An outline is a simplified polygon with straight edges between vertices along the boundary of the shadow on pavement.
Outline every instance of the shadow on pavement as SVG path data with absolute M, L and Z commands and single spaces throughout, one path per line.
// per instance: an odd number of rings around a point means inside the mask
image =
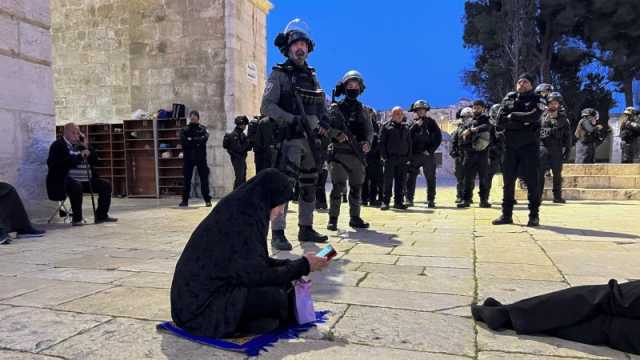
M 614 232 L 573 228 L 556 226 L 544 225 L 540 225 L 537 229 L 548 230 L 553 231 L 558 233 L 570 235 L 578 235 L 594 237 L 612 237 L 619 238 L 636 239 L 640 239 L 640 236 L 633 234 L 620 233 Z

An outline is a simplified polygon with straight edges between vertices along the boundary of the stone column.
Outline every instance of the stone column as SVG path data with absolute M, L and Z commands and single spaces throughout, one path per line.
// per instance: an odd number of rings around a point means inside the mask
M 16 187 L 32 217 L 45 217 L 53 204 L 47 200 L 45 182 L 48 148 L 55 136 L 55 124 L 53 100 L 53 83 L 51 63 L 51 48 L 49 0 L 0 0 L 0 78 L 3 82 L 0 91 L 0 181 L 8 182 Z

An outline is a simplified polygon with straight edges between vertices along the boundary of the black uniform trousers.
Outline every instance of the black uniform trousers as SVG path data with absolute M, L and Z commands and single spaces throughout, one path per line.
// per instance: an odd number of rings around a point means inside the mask
M 455 157 L 454 172 L 456 180 L 456 199 L 462 199 L 464 195 L 464 157 L 462 156 Z
M 435 201 L 436 191 L 436 162 L 434 154 L 427 154 L 424 153 L 420 154 L 413 154 L 411 158 L 408 171 L 407 190 L 406 196 L 407 200 L 412 201 L 414 200 L 417 179 L 421 168 L 425 176 L 427 185 L 427 201 L 431 202 Z
M 479 151 L 467 150 L 465 152 L 463 165 L 464 171 L 464 184 L 463 199 L 466 203 L 472 201 L 475 178 L 477 173 L 479 179 L 480 197 L 481 201 L 487 201 L 489 196 L 488 172 L 489 160 L 489 150 Z
M 596 146 L 596 142 L 586 142 L 579 140 L 576 143 L 576 156 L 575 163 L 582 164 L 595 163 Z
M 610 280 L 607 285 L 585 286 L 574 287 L 520 301 L 510 305 L 496 306 L 496 311 L 505 308 L 511 321 L 510 327 L 520 334 L 546 334 L 573 341 L 595 345 L 607 345 L 615 349 L 631 353 L 640 354 L 640 281 L 635 281 L 619 284 L 614 280 Z
M 234 172 L 235 178 L 234 185 L 233 189 L 236 189 L 243 184 L 246 183 L 247 169 L 246 158 L 238 156 L 231 156 L 231 161 Z
M 502 162 L 500 157 L 493 158 L 489 157 L 488 178 L 488 183 L 487 181 L 488 188 L 488 192 L 489 196 L 491 194 L 492 182 L 494 177 L 497 173 L 501 171 L 502 166 Z
M 396 205 L 403 204 L 404 200 L 404 189 L 406 185 L 407 159 L 406 157 L 389 157 L 384 164 L 384 196 L 383 201 L 386 205 L 390 203 L 393 189 L 394 202 Z
M 316 207 L 328 208 L 327 207 L 326 184 L 328 177 L 328 173 L 329 173 L 328 169 L 323 166 L 321 171 L 320 169 L 318 174 L 318 178 L 316 188 Z
M 519 175 L 523 175 L 527 186 L 528 197 L 530 216 L 538 216 L 540 201 L 538 180 L 539 182 L 539 158 L 540 146 L 538 142 L 534 142 L 517 147 L 511 147 L 507 146 L 505 150 L 503 164 L 503 182 L 504 180 L 502 212 L 505 217 L 511 218 L 515 199 L 515 186 L 516 180 Z M 523 174 L 518 174 L 520 170 Z
M 254 150 L 254 159 L 256 170 L 256 174 L 263 170 L 269 168 L 273 167 L 273 156 L 272 152 L 270 148 L 265 148 L 267 149 Z
M 541 146 L 540 151 L 540 161 L 539 184 L 539 192 L 541 199 L 544 193 L 545 177 L 545 173 L 549 170 L 551 170 L 553 177 L 553 193 L 554 199 L 558 199 L 562 198 L 562 179 L 563 157 L 563 151 L 562 146 L 553 146 L 549 147 L 545 146 Z
M 209 169 L 205 157 L 199 158 L 190 158 L 184 157 L 184 178 L 183 201 L 188 201 L 191 191 L 191 182 L 194 168 L 197 168 L 198 174 L 200 180 L 202 197 L 206 201 L 210 201 L 211 197 L 209 191 Z
M 367 163 L 365 179 L 362 190 L 362 202 L 374 203 L 383 201 L 383 194 L 384 176 L 383 163 L 379 158 L 374 160 L 368 158 Z
M 83 194 L 92 192 L 98 195 L 98 204 L 95 216 L 96 219 L 104 219 L 108 216 L 108 212 L 110 207 L 112 188 L 110 183 L 95 177 L 91 179 L 91 185 L 88 181 L 84 182 L 79 182 L 68 176 L 65 179 L 65 191 L 70 201 L 72 210 L 72 222 L 79 222 L 83 220 L 82 209 Z

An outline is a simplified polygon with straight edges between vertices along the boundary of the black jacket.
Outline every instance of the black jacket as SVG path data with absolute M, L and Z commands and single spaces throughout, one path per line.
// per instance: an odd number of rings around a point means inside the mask
M 486 132 L 490 132 L 492 127 L 488 116 L 482 114 L 478 116 L 475 116 L 465 124 L 464 123 L 461 131 L 463 132 L 466 130 L 474 130 L 478 133 Z M 468 137 L 467 139 L 462 138 L 462 134 L 460 132 L 460 145 L 463 151 L 475 151 L 473 148 L 473 135 Z
M 246 134 L 244 132 L 240 127 L 236 127 L 231 133 L 226 134 L 224 140 L 225 144 L 225 148 L 231 157 L 232 158 L 239 158 L 243 159 L 247 157 L 247 152 L 251 149 L 251 145 Z
M 200 124 L 190 123 L 181 130 L 180 137 L 184 152 L 184 156 L 185 160 L 196 160 L 206 159 L 206 144 L 209 138 L 209 134 L 206 127 Z
M 570 149 L 572 145 L 571 125 L 564 112 L 559 112 L 554 119 L 549 112 L 545 111 L 542 116 L 541 127 L 540 131 L 541 137 L 541 145 L 547 148 L 559 149 L 561 152 L 563 148 Z
M 545 108 L 545 100 L 532 91 L 525 93 L 510 92 L 503 100 L 498 118 L 498 127 L 506 130 L 505 135 L 505 144 L 507 148 L 516 148 L 533 143 L 539 143 L 539 133 L 541 117 L 542 113 Z
M 65 180 L 70 170 L 83 162 L 82 155 L 72 155 L 64 138 L 60 136 L 50 147 L 47 161 L 48 169 L 46 180 L 47 191 L 49 199 L 53 201 L 62 201 L 66 198 L 65 187 Z M 88 161 L 89 165 L 93 167 L 98 158 L 96 150 L 92 149 Z M 80 145 L 75 147 L 76 151 L 85 150 L 84 146 Z M 91 174 L 95 174 L 94 170 Z
M 418 154 L 423 153 L 426 151 L 433 155 L 440 145 L 442 141 L 442 133 L 437 123 L 433 118 L 427 117 L 424 121 L 422 125 L 420 125 L 416 122 L 411 126 L 410 130 L 412 142 L 412 154 Z
M 399 124 L 393 121 L 390 121 L 382 127 L 380 137 L 380 152 L 383 159 L 409 157 L 412 153 L 412 145 L 411 134 L 409 129 L 405 122 Z
M 287 176 L 274 169 L 266 169 L 221 200 L 194 231 L 177 263 L 171 288 L 171 312 L 173 321 L 180 327 L 194 335 L 215 338 L 227 337 L 235 332 L 243 312 L 249 288 L 274 287 L 284 287 L 292 281 L 308 274 L 310 270 L 308 261 L 304 258 L 293 260 L 282 260 L 270 258 L 268 254 L 267 237 L 270 210 L 292 199 L 293 189 Z

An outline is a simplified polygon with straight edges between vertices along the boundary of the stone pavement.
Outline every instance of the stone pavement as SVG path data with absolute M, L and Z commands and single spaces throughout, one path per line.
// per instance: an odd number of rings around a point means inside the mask
M 366 208 L 363 217 L 372 223 L 371 231 L 349 231 L 345 215 L 340 222 L 341 231 L 330 238 L 340 255 L 328 270 L 314 275 L 317 308 L 331 310 L 330 320 L 296 340 L 281 342 L 260 357 L 266 359 L 505 359 L 640 359 L 602 347 L 588 346 L 546 337 L 518 336 L 510 332 L 495 334 L 470 319 L 469 304 L 490 295 L 506 302 L 575 285 L 605 283 L 609 278 L 640 279 L 640 202 L 583 201 L 560 205 L 545 203 L 540 215 L 543 226 L 533 230 L 519 225 L 496 227 L 489 222 L 499 214 L 498 208 L 458 210 L 453 205 L 453 188 L 439 188 L 437 210 L 419 206 L 403 213 Z M 155 331 L 155 323 L 170 318 L 169 291 L 174 265 L 190 233 L 209 210 L 199 205 L 186 209 L 177 208 L 175 199 L 151 200 L 115 199 L 113 215 L 120 218 L 120 223 L 76 228 L 61 224 L 49 226 L 46 238 L 18 240 L 0 248 L 0 359 L 240 359 L 244 356 L 196 345 Z M 319 249 L 315 246 L 296 247 L 292 253 L 275 254 L 286 258 Z M 526 223 L 526 205 L 517 206 L 516 223 Z M 317 227 L 324 229 L 328 216 L 323 212 L 316 217 Z M 287 231 L 292 240 L 296 236 L 293 226 Z M 288 223 L 295 224 L 295 213 Z

